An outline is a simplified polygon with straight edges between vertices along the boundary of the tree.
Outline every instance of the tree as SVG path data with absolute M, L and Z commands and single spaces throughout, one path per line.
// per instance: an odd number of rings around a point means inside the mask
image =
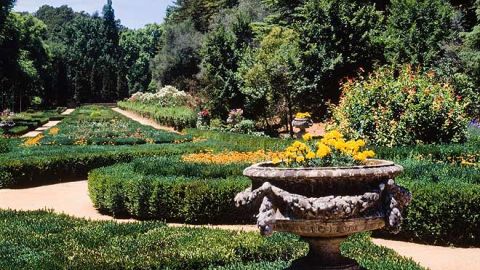
M 244 84 L 241 90 L 246 97 L 246 109 L 250 112 L 252 116 L 262 116 L 267 124 L 269 119 L 277 115 L 284 115 L 289 126 L 290 133 L 293 134 L 293 129 L 291 125 L 293 118 L 294 109 L 298 107 L 300 101 L 296 98 L 301 90 L 296 86 L 295 81 L 296 73 L 300 63 L 299 58 L 300 53 L 299 44 L 299 35 L 292 29 L 278 27 L 274 27 L 269 34 L 262 39 L 259 47 L 246 56 L 243 64 L 239 71 L 239 75 L 242 79 Z
M 203 33 L 208 32 L 211 18 L 221 10 L 226 8 L 230 8 L 235 6 L 238 4 L 238 0 L 177 0 L 174 5 L 170 8 L 169 13 L 167 20 L 172 23 L 179 23 L 185 21 L 191 20 L 196 30 Z
M 119 45 L 122 52 L 122 61 L 125 68 L 127 82 L 130 93 L 147 91 L 152 78 L 152 72 L 150 69 L 150 61 L 158 52 L 163 31 L 163 26 L 156 24 L 149 24 L 143 28 L 136 30 L 126 30 L 121 33 Z
M 442 45 L 449 39 L 453 32 L 451 27 L 455 12 L 451 5 L 446 0 L 392 0 L 388 8 L 389 15 L 386 22 L 386 30 L 382 37 L 385 48 L 385 56 L 389 63 L 410 63 L 414 65 L 430 66 L 443 55 L 444 51 Z
M 162 37 L 161 48 L 159 52 L 152 61 L 151 67 L 154 79 L 161 85 L 173 85 L 180 89 L 188 89 L 192 88 L 191 84 L 196 82 L 195 76 L 198 74 L 200 61 L 200 50 L 203 38 L 202 34 L 195 29 L 192 21 L 185 21 L 177 24 L 166 24 L 164 34 Z
M 46 47 L 43 41 L 46 35 L 46 27 L 44 23 L 30 15 L 26 14 L 10 13 L 5 21 L 3 32 L 4 36 L 0 43 L 0 49 L 2 53 L 0 57 L 0 86 L 3 90 L 2 107 L 8 107 L 22 111 L 30 102 L 33 95 L 41 95 L 44 91 L 45 82 L 48 78 L 50 58 Z
M 359 69 L 369 70 L 377 59 L 381 59 L 381 48 L 375 40 L 381 30 L 382 15 L 375 9 L 374 5 L 360 1 L 338 0 L 308 0 L 298 11 L 295 27 L 301 39 L 299 45 L 301 53 L 301 61 L 299 74 L 297 82 L 299 86 L 305 88 L 303 99 L 311 101 L 312 106 L 311 110 L 326 108 L 323 101 L 328 100 L 337 101 L 340 95 L 339 83 L 343 78 L 354 75 Z
M 240 90 L 241 81 L 237 74 L 240 62 L 247 47 L 252 45 L 254 41 L 254 32 L 252 27 L 252 23 L 260 21 L 263 19 L 265 11 L 263 6 L 259 5 L 257 1 L 245 0 L 240 2 L 239 6 L 234 8 L 224 10 L 213 18 L 212 29 L 206 36 L 201 52 L 202 60 L 202 78 L 205 86 L 204 91 L 209 100 L 209 106 L 214 115 L 222 117 L 226 117 L 229 110 L 244 107 L 245 99 L 243 94 Z

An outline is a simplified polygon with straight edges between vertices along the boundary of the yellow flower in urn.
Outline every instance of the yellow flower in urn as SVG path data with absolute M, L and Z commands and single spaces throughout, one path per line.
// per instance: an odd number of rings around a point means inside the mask
M 361 165 L 366 163 L 369 158 L 373 158 L 375 154 L 372 150 L 364 149 L 366 144 L 364 140 L 346 140 L 343 134 L 336 129 L 325 134 L 319 141 L 315 142 L 311 134 L 307 133 L 302 136 L 304 142 L 298 141 L 294 142 L 280 155 L 272 160 L 273 164 L 282 166 L 307 167 L 338 166 L 342 166 Z

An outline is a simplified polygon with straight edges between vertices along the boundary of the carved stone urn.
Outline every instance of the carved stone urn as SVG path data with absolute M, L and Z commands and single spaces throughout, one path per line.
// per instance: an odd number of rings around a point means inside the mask
M 299 130 L 300 131 L 296 133 L 296 138 L 302 138 L 302 136 L 306 133 L 306 129 L 312 126 L 313 124 L 313 120 L 312 122 L 311 118 L 294 118 L 294 119 L 292 122 L 292 126 L 298 128 Z
M 403 211 L 411 199 L 410 193 L 405 189 L 395 184 L 394 178 L 403 171 L 402 167 L 389 161 L 372 159 L 362 166 L 342 167 L 296 168 L 284 168 L 278 167 L 269 162 L 256 164 L 246 169 L 243 174 L 252 180 L 252 187 L 238 194 L 235 199 L 237 206 L 259 207 L 259 212 L 257 216 L 257 223 L 263 235 L 268 235 L 275 231 L 292 233 L 301 236 L 309 245 L 310 249 L 308 255 L 293 262 L 291 269 L 360 269 L 356 262 L 341 255 L 340 250 L 340 245 L 349 235 L 360 232 L 375 230 L 385 227 L 395 232 L 399 232 Z

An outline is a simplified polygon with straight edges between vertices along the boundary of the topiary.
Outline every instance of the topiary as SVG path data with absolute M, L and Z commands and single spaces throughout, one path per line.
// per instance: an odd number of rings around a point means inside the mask
M 465 114 L 465 104 L 455 96 L 452 86 L 446 83 L 442 83 L 437 80 L 433 72 L 423 73 L 412 70 L 411 66 L 407 65 L 399 69 L 388 67 L 380 67 L 366 78 L 360 77 L 360 80 L 349 79 L 342 86 L 343 93 L 339 105 L 333 109 L 333 122 L 341 131 L 354 137 L 363 137 L 372 143 L 385 146 L 408 145 L 420 143 L 436 143 L 457 142 L 465 140 L 467 121 Z

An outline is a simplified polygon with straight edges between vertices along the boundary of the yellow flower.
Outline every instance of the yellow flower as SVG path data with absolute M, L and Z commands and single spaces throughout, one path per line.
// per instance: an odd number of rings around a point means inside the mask
M 355 160 L 363 162 L 365 161 L 367 157 L 366 156 L 362 151 L 361 153 L 359 153 L 353 156 Z
M 315 158 L 315 153 L 311 152 L 308 152 L 306 155 L 306 159 L 309 159 L 310 160 Z
M 360 139 L 356 141 L 357 146 L 360 147 L 364 147 L 365 145 L 365 141 L 361 139 Z
M 58 135 L 60 129 L 57 127 L 53 127 L 49 130 L 49 134 L 54 136 L 57 135 Z
M 305 162 L 305 158 L 302 156 L 297 156 L 296 158 L 296 162 L 299 163 L 303 162 L 304 160 Z
M 303 119 L 307 118 L 311 118 L 311 114 L 307 112 L 303 113 L 300 112 L 296 114 L 295 117 L 296 118 Z
M 38 134 L 38 135 L 32 138 L 27 139 L 24 143 L 23 145 L 27 147 L 36 146 L 37 146 L 41 143 L 40 142 L 44 137 L 44 135 L 42 134 Z
M 363 153 L 366 157 L 367 158 L 373 158 L 375 156 L 375 152 L 371 150 L 366 150 L 368 151 L 364 151 Z
M 297 149 L 303 145 L 305 145 L 303 143 L 299 141 L 295 141 L 292 145 L 292 147 L 296 148 Z
M 329 132 L 327 132 L 324 136 L 324 138 L 329 139 L 338 139 L 343 138 L 343 134 L 342 134 L 337 130 L 333 130 Z
M 304 141 L 308 141 L 312 140 L 313 136 L 309 133 L 307 133 L 302 136 L 302 137 Z
M 318 158 L 323 158 L 331 153 L 331 149 L 326 145 L 322 144 L 318 144 L 317 147 L 317 152 L 316 154 Z
M 273 158 L 272 161 L 273 165 L 274 163 L 275 165 L 280 163 L 282 161 L 278 158 Z

